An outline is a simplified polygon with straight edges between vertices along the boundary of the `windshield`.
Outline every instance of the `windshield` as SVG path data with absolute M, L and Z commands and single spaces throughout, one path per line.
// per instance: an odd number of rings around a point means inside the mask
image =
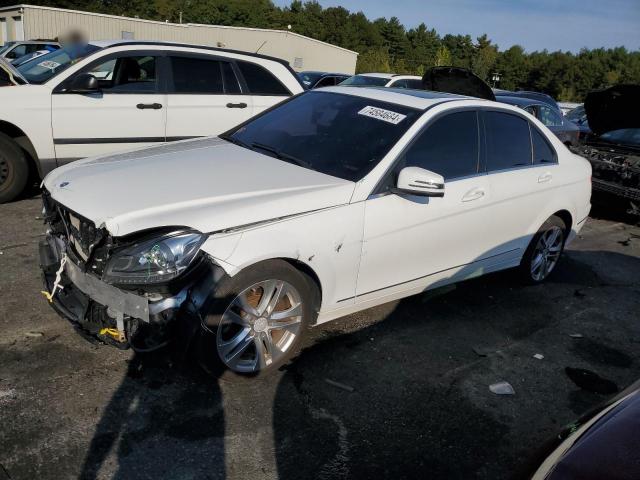
M 360 97 L 334 93 L 312 91 L 301 95 L 250 121 L 231 134 L 222 137 L 243 147 L 330 175 L 352 181 L 358 181 L 371 171 L 421 114 L 421 110 Z
M 313 85 L 319 80 L 322 75 L 322 73 L 318 72 L 300 72 L 299 76 L 304 84 L 308 87 Z
M 361 75 L 355 75 L 343 81 L 338 85 L 347 86 L 384 86 L 391 80 L 388 78 L 367 76 Z
M 3 45 L 5 46 L 0 47 L 0 54 L 4 53 L 7 50 L 13 45 L 16 43 L 14 42 L 8 42 Z
M 37 58 L 37 60 L 22 65 L 17 68 L 20 73 L 32 84 L 41 84 L 47 81 L 89 55 L 101 49 L 95 45 L 87 44 L 73 44 Z
M 608 142 L 627 146 L 640 147 L 640 129 L 634 128 L 627 129 L 621 129 L 603 133 L 599 138 Z

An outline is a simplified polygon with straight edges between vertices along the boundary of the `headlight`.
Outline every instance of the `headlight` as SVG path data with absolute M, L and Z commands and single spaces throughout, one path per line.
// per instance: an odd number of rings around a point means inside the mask
M 166 282 L 180 275 L 189 265 L 195 257 L 206 236 L 196 232 L 177 232 L 165 236 L 145 241 L 124 249 L 114 254 L 108 261 L 103 277 L 105 281 L 110 283 L 149 284 Z

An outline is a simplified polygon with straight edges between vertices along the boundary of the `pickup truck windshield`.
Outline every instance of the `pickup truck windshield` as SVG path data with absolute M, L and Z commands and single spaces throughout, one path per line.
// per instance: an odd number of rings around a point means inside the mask
M 65 46 L 60 49 L 40 57 L 17 68 L 20 73 L 32 84 L 41 84 L 47 81 L 91 54 L 101 49 L 101 47 L 89 44 L 75 44 Z
M 358 181 L 373 169 L 421 114 L 421 110 L 362 97 L 330 92 L 316 92 L 312 91 L 300 95 L 239 127 L 230 134 L 221 137 L 239 145 L 276 158 L 333 176 L 352 181 Z

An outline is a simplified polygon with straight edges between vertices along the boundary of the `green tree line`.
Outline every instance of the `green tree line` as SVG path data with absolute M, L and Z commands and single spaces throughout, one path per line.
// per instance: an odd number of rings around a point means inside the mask
M 357 72 L 387 72 L 421 74 L 430 66 L 451 65 L 470 69 L 493 85 L 492 73 L 500 73 L 500 81 L 496 86 L 506 89 L 524 89 L 544 92 L 564 101 L 581 101 L 588 91 L 618 83 L 640 83 L 640 51 L 629 51 L 623 47 L 612 48 L 584 49 L 577 53 L 544 50 L 527 53 L 519 44 L 502 51 L 486 34 L 474 39 L 469 35 L 441 35 L 423 23 L 412 29 L 405 28 L 396 17 L 369 20 L 362 12 L 352 12 L 342 7 L 323 8 L 317 1 L 292 1 L 289 6 L 282 8 L 276 6 L 269 0 L 45 0 L 33 2 L 42 5 L 174 22 L 212 24 L 263 28 L 284 29 L 291 25 L 292 31 L 358 52 Z M 14 4 L 15 0 L 0 0 L 0 6 Z

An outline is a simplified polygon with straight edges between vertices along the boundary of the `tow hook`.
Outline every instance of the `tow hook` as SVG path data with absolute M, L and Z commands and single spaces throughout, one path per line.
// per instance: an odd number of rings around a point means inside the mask
M 112 328 L 103 328 L 99 331 L 100 335 L 108 335 L 114 339 L 116 341 L 120 343 L 124 343 L 126 342 L 126 338 L 124 332 L 118 329 Z

